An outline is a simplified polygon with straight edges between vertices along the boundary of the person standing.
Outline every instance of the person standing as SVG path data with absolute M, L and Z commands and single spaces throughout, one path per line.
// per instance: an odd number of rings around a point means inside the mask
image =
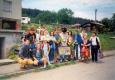
M 49 57 L 50 45 L 49 45 L 47 40 L 45 38 L 42 45 L 42 48 L 44 55 L 43 55 L 46 59 L 49 65 L 50 65 Z
M 74 42 L 75 55 L 75 59 L 80 60 L 81 58 L 81 44 L 83 41 L 81 36 L 77 31 L 74 36 L 74 40 L 75 44 Z
M 98 51 L 100 48 L 100 41 L 99 36 L 98 38 L 96 32 L 93 32 L 91 38 L 90 36 L 91 46 L 91 50 L 92 62 L 98 62 Z
M 56 47 L 55 42 L 56 40 L 54 36 L 54 32 L 50 32 L 50 38 L 49 42 L 50 48 L 49 57 L 50 63 L 54 63 L 54 58 Z
M 69 60 L 74 59 L 74 55 L 72 51 L 73 47 L 73 35 L 71 30 L 69 33 L 68 31 L 68 37 L 67 42 L 67 46 L 70 47 L 70 51 L 71 51 L 68 56 L 68 58 Z
M 89 51 L 90 42 L 88 38 L 87 39 L 87 35 L 84 35 L 83 37 L 83 41 L 81 45 L 82 46 L 81 51 L 82 58 L 85 59 L 83 61 L 87 63 L 89 59 L 90 55 L 90 49 Z

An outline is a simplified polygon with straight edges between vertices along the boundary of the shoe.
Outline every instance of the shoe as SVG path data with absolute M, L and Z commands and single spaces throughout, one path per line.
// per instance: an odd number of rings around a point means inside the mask
M 47 66 L 45 64 L 43 68 L 46 68 Z

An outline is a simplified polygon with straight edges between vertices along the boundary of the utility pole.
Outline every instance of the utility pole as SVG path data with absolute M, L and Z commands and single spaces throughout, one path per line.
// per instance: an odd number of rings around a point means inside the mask
M 95 9 L 95 23 L 97 20 L 97 9 Z

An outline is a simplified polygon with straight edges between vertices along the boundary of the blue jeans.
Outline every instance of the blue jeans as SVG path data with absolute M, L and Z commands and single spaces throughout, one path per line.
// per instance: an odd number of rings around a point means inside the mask
M 55 50 L 54 49 L 50 49 L 49 56 L 49 61 L 53 61 L 54 59 Z

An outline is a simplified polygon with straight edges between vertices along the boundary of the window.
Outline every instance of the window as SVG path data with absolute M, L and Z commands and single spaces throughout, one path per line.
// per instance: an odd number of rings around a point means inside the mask
M 3 11 L 6 12 L 12 12 L 12 1 L 7 0 L 3 0 Z
M 22 18 L 22 20 L 25 20 L 25 18 Z

